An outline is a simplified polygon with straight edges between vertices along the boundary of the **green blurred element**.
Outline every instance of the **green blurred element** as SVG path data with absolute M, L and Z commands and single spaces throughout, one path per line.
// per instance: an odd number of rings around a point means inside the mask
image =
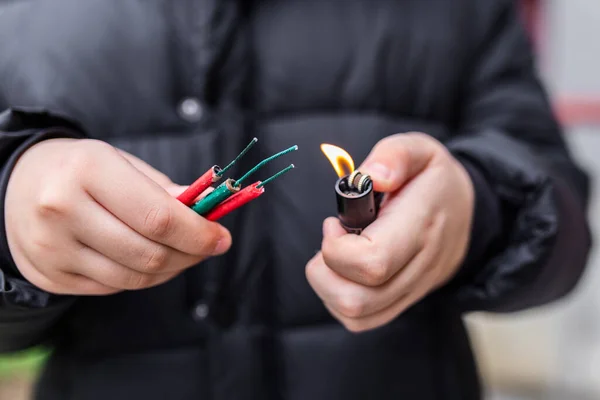
M 21 352 L 10 354 L 0 356 L 0 379 L 10 376 L 21 375 L 35 375 L 44 364 L 50 353 L 49 349 L 41 348 L 35 348 Z

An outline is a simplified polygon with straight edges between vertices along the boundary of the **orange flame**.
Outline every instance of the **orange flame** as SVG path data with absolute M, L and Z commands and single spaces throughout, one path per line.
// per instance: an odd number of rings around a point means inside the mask
M 339 147 L 333 145 L 327 144 L 321 144 L 321 149 L 332 165 L 339 178 L 349 174 L 353 172 L 355 168 L 354 166 L 354 162 L 350 155 L 343 149 Z

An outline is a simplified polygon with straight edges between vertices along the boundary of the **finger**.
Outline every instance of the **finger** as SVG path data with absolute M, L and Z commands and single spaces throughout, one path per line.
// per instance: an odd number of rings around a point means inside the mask
M 333 305 L 338 312 L 345 315 L 359 317 L 363 312 L 363 307 L 370 302 L 369 294 L 371 294 L 366 287 L 361 286 L 341 276 L 327 266 L 323 260 L 322 253 L 318 253 L 313 259 L 308 262 L 305 271 L 307 280 L 319 298 L 325 303 Z
M 88 247 L 82 246 L 78 253 L 76 264 L 78 272 L 82 275 L 108 287 L 121 290 L 138 290 L 156 286 L 178 275 L 178 272 L 172 272 L 157 274 L 146 274 L 126 267 L 116 262 Z
M 389 307 L 377 313 L 365 317 L 353 318 L 345 316 L 340 313 L 333 307 L 328 304 L 325 304 L 326 307 L 336 319 L 342 323 L 349 331 L 356 332 L 361 332 L 374 329 L 389 323 L 414 304 L 421 299 L 429 292 L 425 285 L 420 285 L 415 288 L 415 290 L 404 296 L 399 298 L 396 302 Z
M 196 264 L 202 260 L 202 256 L 187 254 L 160 243 L 155 242 L 140 234 L 122 222 L 98 204 L 90 199 L 81 203 L 74 211 L 72 222 L 73 234 L 78 241 L 120 264 L 142 273 L 151 274 L 162 274 L 168 272 L 175 272 Z
M 27 280 L 29 282 L 35 286 L 43 290 L 53 294 L 64 295 L 109 295 L 119 292 L 120 290 L 110 287 L 81 276 L 72 274 L 57 269 L 42 269 L 31 261 L 26 252 L 19 251 L 16 261 L 20 267 L 20 271 Z
M 369 330 L 388 323 L 431 291 L 435 289 L 438 281 L 436 266 L 440 264 L 440 258 L 442 254 L 441 240 L 443 233 L 442 226 L 443 222 L 440 218 L 434 225 L 428 235 L 427 243 L 423 251 L 417 255 L 406 268 L 401 271 L 387 284 L 379 288 L 358 287 L 351 287 L 348 283 L 340 292 L 347 296 L 354 293 L 353 299 L 345 299 L 340 307 L 339 297 L 329 295 L 322 298 L 330 312 L 348 329 L 356 332 Z M 341 283 L 337 282 L 338 287 L 342 287 Z M 329 282 L 331 286 L 331 277 Z
M 116 155 L 108 162 L 104 162 L 101 168 L 92 168 L 85 184 L 86 189 L 93 198 L 110 212 L 137 232 L 150 239 L 189 254 L 205 256 L 222 254 L 230 247 L 231 239 L 229 232 L 220 225 L 200 217 L 171 196 L 154 182 L 129 164 L 123 157 Z
M 414 177 L 428 165 L 442 146 L 434 139 L 427 135 L 418 133 L 407 133 L 405 134 L 398 134 L 385 138 L 377 143 L 359 169 L 364 174 L 370 175 L 373 181 L 375 190 L 382 192 L 393 192 L 399 189 L 408 181 Z
M 402 270 L 387 283 L 377 287 L 371 287 L 358 284 L 341 276 L 326 266 L 320 253 L 307 264 L 307 279 L 321 300 L 337 311 L 342 316 L 352 318 L 360 318 L 375 314 L 387 308 L 409 292 L 413 287 L 426 272 L 428 266 L 440 251 L 438 246 L 431 246 L 416 256 L 406 268 Z
M 430 291 L 435 289 L 436 281 L 428 281 L 427 277 L 432 276 L 432 272 L 439 263 L 439 259 L 442 253 L 442 246 L 441 241 L 443 233 L 441 219 L 438 219 L 429 230 L 426 235 L 426 240 L 422 250 L 403 268 L 385 284 L 379 287 L 358 287 L 353 289 L 355 292 L 361 288 L 365 292 L 358 297 L 367 301 L 358 307 L 361 312 L 358 314 L 349 315 L 342 312 L 343 315 L 354 318 L 370 316 L 388 308 L 398 301 L 399 298 L 406 296 L 417 289 L 418 286 L 423 285 L 428 286 Z
M 415 207 L 407 205 L 409 212 L 405 212 L 403 207 L 396 206 L 376 220 L 359 235 L 341 233 L 339 220 L 329 219 L 324 222 L 324 236 L 322 244 L 322 252 L 327 265 L 341 275 L 350 280 L 363 285 L 372 286 L 378 286 L 385 283 L 411 260 L 423 248 L 423 241 L 422 234 L 424 225 L 427 224 L 424 208 L 419 205 Z

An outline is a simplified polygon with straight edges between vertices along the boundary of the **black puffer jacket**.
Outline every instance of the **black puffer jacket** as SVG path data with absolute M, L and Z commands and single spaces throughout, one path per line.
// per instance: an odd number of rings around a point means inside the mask
M 511 311 L 558 299 L 574 286 L 584 266 L 590 244 L 584 213 L 587 194 L 587 179 L 571 159 L 534 70 L 532 56 L 511 0 L 349 0 L 345 1 L 273 0 L 258 1 L 210 0 L 42 0 L 9 2 L 0 8 L 0 107 L 7 110 L 0 118 L 0 157 L 3 189 L 17 156 L 34 142 L 55 136 L 97 137 L 141 157 L 179 183 L 189 183 L 208 167 L 229 160 L 253 135 L 261 138 L 258 146 L 233 175 L 268 154 L 297 143 L 301 150 L 292 157 L 300 168 L 268 189 L 267 195 L 226 220 L 236 242 L 229 254 L 212 260 L 159 287 L 104 297 L 76 298 L 48 295 L 20 279 L 2 234 L 0 348 L 6 352 L 48 341 L 56 349 L 39 385 L 39 400 L 143 399 L 379 399 L 478 399 L 480 386 L 461 316 L 467 310 Z M 307 284 L 303 266 L 320 246 L 322 219 L 334 213 L 333 174 L 318 148 L 322 141 L 342 145 L 360 162 L 379 138 L 409 130 L 427 132 L 444 142 L 469 170 L 477 190 L 476 218 L 470 254 L 458 277 L 381 329 L 352 335 L 335 322 Z M 282 167 L 276 164 L 262 176 Z

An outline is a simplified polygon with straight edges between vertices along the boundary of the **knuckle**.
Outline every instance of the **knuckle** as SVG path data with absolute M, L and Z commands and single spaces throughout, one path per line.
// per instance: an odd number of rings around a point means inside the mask
M 151 237 L 158 238 L 165 238 L 171 233 L 172 227 L 172 210 L 168 207 L 156 205 L 149 208 L 146 213 L 144 219 L 144 226 L 146 231 Z
M 52 187 L 47 187 L 39 193 L 36 206 L 37 214 L 45 218 L 63 214 L 67 212 L 70 208 L 71 203 L 67 190 L 61 190 L 56 186 L 50 186 Z
M 368 257 L 360 270 L 361 277 L 366 285 L 371 286 L 379 286 L 385 283 L 389 277 L 389 272 L 390 270 L 389 263 L 386 257 L 379 252 L 374 252 Z
M 142 269 L 150 273 L 159 271 L 161 269 L 166 265 L 168 257 L 168 250 L 163 246 L 158 245 L 152 247 L 148 249 L 142 257 Z
M 364 315 L 366 305 L 362 298 L 358 296 L 351 294 L 347 294 L 339 297 L 337 307 L 339 312 L 343 315 L 348 318 L 358 318 Z

